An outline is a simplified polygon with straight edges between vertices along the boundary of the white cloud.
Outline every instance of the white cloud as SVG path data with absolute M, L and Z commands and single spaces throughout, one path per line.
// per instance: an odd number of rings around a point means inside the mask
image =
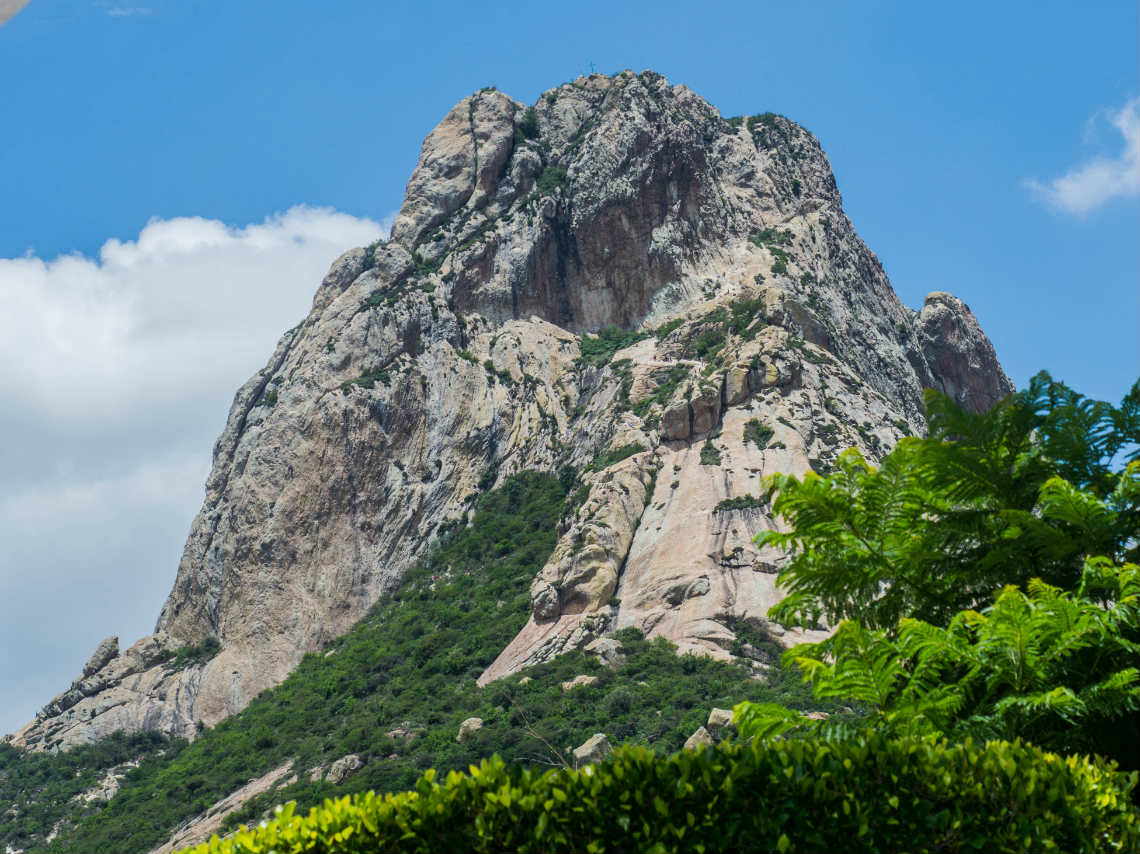
M 381 233 L 380 224 L 328 210 L 299 207 L 255 225 L 233 229 L 218 221 L 195 218 L 152 220 L 133 241 L 108 240 L 95 259 L 71 254 L 48 261 L 35 257 L 0 259 L 0 396 L 56 418 L 113 419 L 140 406 L 173 405 L 190 394 L 245 378 L 264 363 L 279 335 L 306 315 L 313 294 L 331 260 L 347 247 L 365 244 Z
M 260 223 L 238 228 L 198 217 L 150 221 L 134 241 L 107 240 L 95 258 L 74 254 L 46 260 L 30 255 L 0 261 L 0 496 L 0 684 L 14 688 L 0 716 L 0 733 L 16 728 L 73 678 L 98 640 L 114 632 L 127 645 L 149 630 L 173 581 L 183 541 L 201 498 L 213 441 L 222 429 L 235 389 L 267 361 L 281 333 L 307 315 L 313 294 L 331 262 L 348 247 L 365 245 L 385 232 L 386 225 L 325 209 L 296 207 Z
M 1140 97 L 1127 102 L 1119 111 L 1108 113 L 1107 118 L 1123 138 L 1123 147 L 1117 155 L 1097 157 L 1044 184 L 1033 178 L 1025 183 L 1038 196 L 1057 209 L 1079 215 L 1084 215 L 1113 199 L 1140 196 Z M 1095 139 L 1094 121 L 1085 128 L 1085 140 Z

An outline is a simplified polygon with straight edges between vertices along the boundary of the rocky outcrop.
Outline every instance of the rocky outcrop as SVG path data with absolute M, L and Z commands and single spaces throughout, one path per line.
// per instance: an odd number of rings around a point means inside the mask
M 735 731 L 734 714 L 732 710 L 713 708 L 710 712 L 706 725 L 707 731 L 715 737 L 719 736 L 723 731 Z
M 715 742 L 713 738 L 704 726 L 700 726 L 685 742 L 682 749 L 690 751 L 698 750 L 704 747 L 713 745 Z
M 464 720 L 460 725 L 456 738 L 457 742 L 462 743 L 472 735 L 483 727 L 484 723 L 483 719 L 478 717 L 471 717 Z
M 333 762 L 325 777 L 326 781 L 338 786 L 364 767 L 364 762 L 358 754 L 349 754 Z
M 596 733 L 581 745 L 572 751 L 575 767 L 580 767 L 603 760 L 613 752 L 613 747 L 604 733 Z
M 1001 369 L 995 352 L 968 306 L 955 296 L 944 292 L 932 292 L 926 298 L 917 320 L 917 333 L 923 356 L 930 372 L 930 385 L 955 400 L 966 409 L 977 412 L 985 411 L 995 401 L 1010 393 L 1009 383 Z
M 589 675 L 579 675 L 569 680 L 565 681 L 561 683 L 561 690 L 565 693 L 573 690 L 576 688 L 593 685 L 598 681 L 598 677 Z
M 13 739 L 38 750 L 68 747 L 119 729 L 153 729 L 188 736 L 236 711 L 358 620 L 418 559 L 442 523 L 464 517 L 481 491 L 517 470 L 573 468 L 581 474 L 586 500 L 563 524 L 552 556 L 531 587 L 533 617 L 481 678 L 484 683 L 628 625 L 673 640 L 686 652 L 764 659 L 764 652 L 733 643 L 741 625 L 782 645 L 802 636 L 766 622 L 780 555 L 755 550 L 751 536 L 775 523 L 758 497 L 765 473 L 823 470 L 850 444 L 877 460 L 903 433 L 923 430 L 922 388 L 938 387 L 972 408 L 982 408 L 1012 390 L 971 314 L 953 298 L 932 297 L 919 315 L 899 303 L 879 263 L 847 220 L 828 160 L 814 136 L 788 119 L 768 114 L 730 121 L 689 90 L 652 73 L 583 77 L 546 93 L 531 109 L 492 89 L 465 98 L 427 138 L 389 242 L 344 253 L 317 288 L 310 315 L 282 337 L 266 366 L 237 391 L 170 595 L 151 635 L 87 673 Z M 582 346 L 583 335 L 613 325 L 639 333 L 609 360 Z M 175 670 L 170 655 L 212 638 L 221 643 L 214 657 L 189 657 Z
M 83 678 L 90 677 L 101 669 L 119 654 L 119 642 L 117 636 L 112 636 L 101 641 L 84 667 L 82 673 Z
M 295 782 L 296 777 L 286 777 L 294 761 L 290 759 L 259 778 L 254 779 L 209 807 L 205 812 L 177 827 L 168 842 L 153 850 L 150 854 L 165 854 L 201 844 L 220 832 L 225 818 L 258 795 L 275 788 Z

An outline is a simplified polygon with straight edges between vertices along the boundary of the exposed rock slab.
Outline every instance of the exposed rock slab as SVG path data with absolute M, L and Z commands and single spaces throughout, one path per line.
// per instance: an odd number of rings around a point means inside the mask
M 206 812 L 183 824 L 176 829 L 170 840 L 163 845 L 153 850 L 149 854 L 166 854 L 206 842 L 221 829 L 224 819 L 231 813 L 240 808 L 252 798 L 269 790 L 276 783 L 284 779 L 292 765 L 291 759 L 260 777 L 252 780 L 234 792 L 212 805 Z

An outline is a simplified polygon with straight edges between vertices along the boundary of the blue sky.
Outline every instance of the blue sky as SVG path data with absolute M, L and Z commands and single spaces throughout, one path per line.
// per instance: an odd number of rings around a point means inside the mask
M 0 341 L 0 389 L 10 403 L 0 421 L 0 475 L 8 490 L 0 525 L 10 547 L 0 559 L 0 601 L 8 601 L 0 677 L 11 711 L 0 711 L 0 730 L 9 729 L 68 683 L 101 636 L 118 632 L 126 644 L 149 629 L 171 580 L 232 391 L 267 357 L 277 333 L 302 317 L 322 270 L 343 247 L 366 241 L 397 208 L 424 136 L 458 99 L 487 84 L 532 103 L 542 91 L 586 72 L 653 69 L 692 88 L 728 115 L 776 111 L 815 132 L 831 158 L 850 218 L 883 262 L 902 301 L 917 308 L 928 290 L 950 290 L 971 305 L 1017 385 L 1044 367 L 1087 394 L 1118 401 L 1140 372 L 1140 182 L 1135 159 L 1140 17 L 1136 3 L 775 3 L 394 3 L 276 0 L 34 0 L 0 29 Z

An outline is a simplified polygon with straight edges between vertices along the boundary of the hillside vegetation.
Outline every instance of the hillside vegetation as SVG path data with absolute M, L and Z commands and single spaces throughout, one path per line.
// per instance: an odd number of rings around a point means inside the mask
M 226 827 L 257 820 L 277 803 L 295 799 L 300 809 L 319 804 L 325 797 L 368 791 L 390 792 L 410 788 L 426 769 L 463 769 L 496 753 L 509 763 L 544 766 L 571 760 L 568 752 L 599 730 L 614 741 L 648 745 L 662 753 L 674 751 L 705 721 L 712 706 L 729 707 L 738 700 L 779 701 L 802 708 L 834 708 L 836 703 L 817 704 L 798 681 L 777 673 L 772 681 L 757 678 L 752 668 L 677 654 L 666 640 L 646 641 L 635 630 L 620 633 L 627 661 L 614 671 L 577 651 L 482 689 L 474 680 L 524 624 L 529 612 L 528 586 L 554 546 L 556 525 L 568 507 L 567 492 L 576 485 L 572 471 L 561 477 L 525 471 L 483 496 L 467 526 L 460 519 L 431 551 L 431 556 L 349 633 L 321 653 L 310 654 L 282 685 L 256 698 L 246 710 L 202 734 L 193 744 L 175 741 L 128 773 L 118 794 L 99 811 L 66 809 L 67 798 L 84 790 L 93 773 L 74 778 L 75 760 L 85 749 L 58 756 L 6 754 L 12 781 L 53 777 L 53 788 L 40 787 L 39 818 L 20 833 L 0 815 L 0 836 L 41 846 L 30 830 L 64 819 L 61 835 L 48 846 L 51 851 L 143 851 L 168 840 L 173 829 L 249 781 L 292 758 L 298 779 L 256 798 L 228 820 Z M 355 752 L 365 761 L 362 769 L 341 786 L 310 778 L 310 770 Z M 485 725 L 460 744 L 456 739 L 461 721 L 478 715 Z M 561 683 L 584 673 L 598 677 L 594 684 L 563 692 Z M 34 765 L 42 769 L 32 778 L 23 770 Z

